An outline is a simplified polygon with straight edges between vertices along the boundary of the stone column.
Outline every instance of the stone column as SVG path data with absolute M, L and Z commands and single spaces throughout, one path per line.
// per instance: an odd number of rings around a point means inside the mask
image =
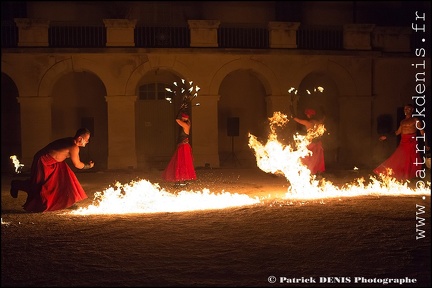
M 221 96 L 217 95 L 204 95 L 200 94 L 196 101 L 200 103 L 200 106 L 192 106 L 192 127 L 191 125 L 192 132 L 192 144 L 194 160 L 194 165 L 197 167 L 205 167 L 206 164 L 213 168 L 218 168 L 220 165 L 219 161 L 218 140 L 218 102 Z
M 300 22 L 269 22 L 268 26 L 269 32 L 269 48 L 297 48 L 297 31 L 300 25 Z
M 343 45 L 344 49 L 353 50 L 372 50 L 371 43 L 371 34 L 375 26 L 374 24 L 347 24 L 343 26 Z
M 21 47 L 29 46 L 33 47 L 37 46 L 46 47 L 49 47 L 48 32 L 50 20 L 37 19 L 19 18 L 14 19 L 14 20 L 18 28 L 18 46 Z
M 290 95 L 270 95 L 265 98 L 265 100 L 267 104 L 267 117 L 272 117 L 274 112 L 280 112 L 288 116 L 290 116 L 292 112 L 290 109 L 291 98 Z
M 22 96 L 17 98 L 20 105 L 21 129 L 22 151 L 22 160 L 20 160 L 25 166 L 30 166 L 32 162 L 34 154 L 53 140 L 52 137 L 52 119 L 51 115 L 52 101 L 52 97 Z
M 108 109 L 108 169 L 131 169 L 137 167 L 137 161 L 135 139 L 135 103 L 138 96 L 110 95 L 106 97 Z
M 137 21 L 136 19 L 103 19 L 106 28 L 107 40 L 106 46 L 116 46 L 114 47 L 124 46 L 135 47 L 135 41 L 134 34 L 135 28 Z
M 188 23 L 190 31 L 190 47 L 218 47 L 218 39 L 217 34 L 220 23 L 220 21 L 216 20 L 188 20 Z

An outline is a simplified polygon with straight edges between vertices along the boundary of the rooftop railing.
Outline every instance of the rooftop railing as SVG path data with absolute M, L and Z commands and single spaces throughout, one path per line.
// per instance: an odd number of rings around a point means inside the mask
M 103 25 L 86 25 L 84 26 L 76 24 L 58 22 L 53 22 L 49 24 L 48 33 L 48 47 L 61 48 L 104 48 L 113 45 L 107 45 L 107 28 Z M 167 26 L 136 26 L 133 31 L 133 35 L 134 47 L 141 48 L 187 48 L 191 47 L 191 31 L 189 27 L 185 26 L 181 27 Z M 257 49 L 271 49 L 270 42 L 270 33 L 268 27 L 250 27 L 243 25 L 239 25 L 239 27 L 222 25 L 217 28 L 217 44 L 213 47 L 224 48 Z M 309 26 L 301 25 L 295 31 L 296 39 L 294 48 L 298 49 L 313 50 L 344 50 L 344 33 L 343 26 Z M 15 22 L 11 21 L 2 21 L 1 30 L 1 48 L 15 48 L 19 47 L 19 30 Z M 410 37 L 410 43 L 411 49 L 423 44 L 417 35 L 414 32 Z M 372 50 L 380 50 L 382 47 L 372 47 Z M 23 47 L 32 47 L 27 45 Z
M 97 26 L 91 26 L 69 25 L 62 23 L 51 23 L 48 32 L 48 37 L 49 47 L 62 48 L 101 48 L 106 47 L 107 36 L 106 29 L 103 25 Z M 137 26 L 134 30 L 135 47 L 144 48 L 186 48 L 190 47 L 190 32 L 189 27 Z M 269 32 L 267 27 L 242 27 L 222 26 L 217 29 L 218 48 L 268 49 L 269 49 Z M 332 28 L 314 27 L 312 28 L 301 28 L 297 32 L 297 41 L 298 48 L 305 49 L 343 49 L 342 44 L 342 32 L 341 27 Z M 1 42 L 2 48 L 11 48 L 18 47 L 18 29 L 14 22 L 2 22 L 1 32 L 2 34 Z
M 83 26 L 55 25 L 51 25 L 48 31 L 48 35 L 49 47 L 62 48 L 98 48 L 105 47 L 106 39 L 106 30 L 104 26 Z
M 263 27 L 228 27 L 221 26 L 218 30 L 218 43 L 220 48 L 237 48 L 260 49 L 269 49 L 269 33 L 267 28 Z
M 185 48 L 189 47 L 190 41 L 190 35 L 188 27 L 155 27 L 137 26 L 134 31 L 135 45 L 136 47 L 149 48 Z
M 343 26 L 300 26 L 299 30 L 297 30 L 297 44 L 299 49 L 309 49 L 316 50 L 314 49 L 325 50 L 339 50 L 343 49 Z

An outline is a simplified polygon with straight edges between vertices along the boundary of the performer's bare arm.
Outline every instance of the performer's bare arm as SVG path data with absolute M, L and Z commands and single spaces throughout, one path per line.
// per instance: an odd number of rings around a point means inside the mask
M 81 162 L 79 155 L 79 147 L 75 145 L 69 149 L 70 155 L 71 160 L 74 165 L 77 169 L 83 169 L 85 165 L 85 163 Z
M 182 119 L 176 119 L 176 121 L 183 129 L 185 133 L 189 135 L 190 129 L 191 124 L 190 123 L 188 120 L 187 122 L 180 120 Z
M 314 123 L 310 122 L 312 121 L 296 118 L 298 117 L 293 117 L 293 121 L 294 120 L 299 123 L 303 125 L 308 129 L 312 128 L 314 125 Z

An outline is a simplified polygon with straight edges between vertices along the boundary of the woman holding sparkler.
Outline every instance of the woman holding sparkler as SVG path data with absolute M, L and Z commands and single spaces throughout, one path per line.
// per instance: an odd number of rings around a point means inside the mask
M 191 126 L 191 122 L 189 118 L 189 115 L 185 113 L 181 113 L 180 119 L 176 119 L 177 124 L 180 126 L 180 130 L 177 148 L 168 165 L 164 171 L 163 170 L 162 178 L 167 181 L 172 182 L 176 182 L 176 186 L 183 186 L 187 184 L 186 181 L 190 180 L 194 180 L 197 178 L 193 163 L 192 149 L 189 143 L 189 137 Z
M 59 210 L 71 207 L 74 204 L 79 201 L 88 198 L 76 176 L 65 161 L 69 157 L 77 169 L 89 169 L 95 166 L 92 160 L 88 163 L 84 163 L 80 160 L 79 153 L 80 147 L 84 147 L 89 143 L 90 131 L 85 128 L 78 129 L 74 137 L 63 138 L 52 142 L 37 152 L 34 157 L 32 162 L 30 179 L 26 180 L 12 180 L 10 193 L 13 198 L 17 198 L 19 190 L 27 192 L 28 196 L 23 208 L 29 212 L 42 212 Z
M 313 175 L 323 173 L 325 170 L 324 151 L 321 140 L 314 138 L 311 142 L 307 147 L 312 153 L 312 155 L 309 155 L 303 158 L 302 161 L 305 166 L 307 166 Z M 306 130 L 313 129 L 317 125 L 323 123 L 323 119 L 319 120 L 315 118 L 316 112 L 314 109 L 305 109 L 304 113 L 307 117 L 307 119 L 300 119 L 296 117 L 293 117 L 293 120 L 302 125 L 305 126 Z

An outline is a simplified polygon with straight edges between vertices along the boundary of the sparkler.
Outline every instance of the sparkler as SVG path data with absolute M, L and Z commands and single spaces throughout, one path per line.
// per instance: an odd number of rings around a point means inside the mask
M 200 87 L 196 86 L 196 84 L 194 88 L 193 81 L 188 82 L 181 78 L 181 82 L 180 86 L 177 82 L 173 82 L 173 83 L 176 88 L 172 91 L 169 87 L 164 89 L 169 92 L 174 93 L 174 95 L 179 95 L 179 97 L 182 97 L 182 101 L 178 112 L 176 118 L 180 115 L 181 111 L 185 111 L 191 106 L 191 102 L 198 96 L 198 92 L 200 89 Z M 166 96 L 166 100 L 172 103 L 172 98 Z M 197 103 L 193 105 L 198 107 L 201 103 Z
M 11 158 L 15 168 L 15 171 L 18 175 L 20 172 L 21 174 L 22 168 L 24 165 L 25 164 L 21 164 L 19 160 L 18 160 L 16 155 L 12 155 L 11 157 L 10 155 L 10 160 Z
M 291 116 L 297 115 L 297 108 L 299 100 L 300 95 L 298 94 L 298 90 L 293 87 L 291 87 L 288 91 L 289 94 L 293 94 L 291 98 L 290 107 Z M 320 86 L 313 88 L 313 92 L 316 93 L 318 92 L 321 93 L 324 91 L 324 88 Z M 313 94 L 309 91 L 311 90 L 305 89 L 306 93 L 310 95 Z

